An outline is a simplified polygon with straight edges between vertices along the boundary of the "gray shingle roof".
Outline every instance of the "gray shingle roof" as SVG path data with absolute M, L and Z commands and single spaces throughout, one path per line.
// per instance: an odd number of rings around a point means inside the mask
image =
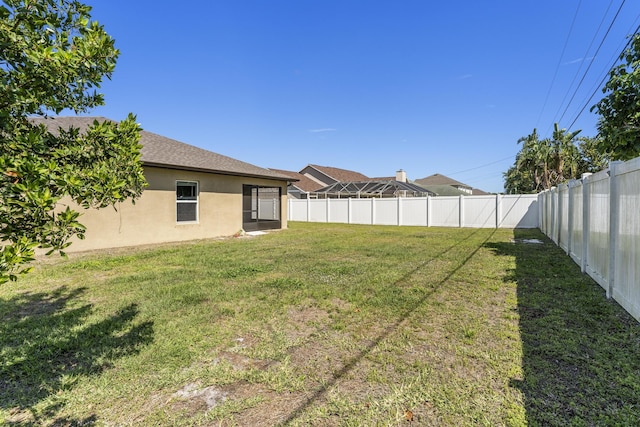
M 291 177 L 268 169 L 259 167 L 245 162 L 200 148 L 147 131 L 142 131 L 140 142 L 142 146 L 141 153 L 141 159 L 144 165 L 163 167 L 173 169 L 191 170 L 224 174 L 225 175 L 246 176 L 262 178 L 268 178 L 283 181 L 290 181 Z M 84 117 L 72 116 L 66 117 L 37 118 L 30 119 L 35 123 L 43 123 L 51 129 L 75 127 L 85 129 L 96 120 L 100 121 L 111 120 L 101 117 Z
M 332 167 L 309 164 L 307 167 L 313 168 L 331 178 L 339 182 L 360 181 L 366 181 L 370 179 L 361 173 L 344 169 Z M 300 172 L 303 173 L 304 169 Z
M 468 196 L 469 194 L 450 185 L 421 185 L 422 187 L 438 196 Z
M 298 172 L 285 170 L 277 169 L 270 168 L 270 170 L 291 177 L 291 180 L 296 182 L 291 185 L 293 185 L 300 190 L 304 192 L 310 192 L 322 187 L 322 185 L 312 180 L 306 176 Z
M 430 176 L 423 178 L 414 180 L 418 185 L 442 185 L 459 186 L 466 187 L 470 189 L 473 188 L 466 184 L 460 182 L 441 174 L 436 173 Z

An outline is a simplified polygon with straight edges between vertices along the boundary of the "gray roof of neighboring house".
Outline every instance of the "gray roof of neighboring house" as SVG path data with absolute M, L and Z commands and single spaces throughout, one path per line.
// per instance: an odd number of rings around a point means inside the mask
M 477 189 L 441 174 L 436 174 L 423 178 L 415 180 L 415 183 L 420 185 L 426 188 L 430 188 L 436 186 L 440 187 L 443 186 L 460 187 L 464 187 L 472 190 L 472 195 L 487 195 L 492 194 L 479 189 Z M 440 188 L 441 192 L 448 193 L 447 195 L 458 195 L 453 192 L 444 188 Z M 468 193 L 462 192 L 459 194 L 468 195 Z M 439 194 L 444 195 L 446 194 Z
M 490 195 L 493 193 L 489 193 L 483 190 L 475 188 L 473 188 L 472 191 L 472 195 Z
M 238 176 L 245 176 L 274 179 L 281 181 L 290 181 L 296 179 L 286 175 L 282 174 L 275 171 L 260 167 L 175 140 L 150 132 L 142 130 L 141 135 L 141 159 L 143 164 L 150 166 L 155 166 L 173 169 L 192 170 Z M 66 128 L 73 127 L 85 129 L 95 120 L 102 121 L 114 121 L 103 117 L 85 117 L 73 116 L 61 117 L 37 118 L 31 118 L 32 122 L 46 124 L 51 130 L 52 126 Z
M 415 183 L 423 186 L 426 185 L 439 185 L 460 186 L 465 187 L 471 189 L 472 187 L 466 184 L 460 182 L 441 174 L 436 173 L 430 176 L 423 178 L 415 180 Z
M 422 187 L 438 196 L 469 196 L 469 194 L 450 185 L 420 185 Z
M 323 186 L 314 181 L 305 175 L 298 172 L 271 168 L 269 169 L 280 174 L 290 176 L 292 181 L 297 180 L 297 181 L 291 184 L 303 192 L 311 192 L 317 190 Z
M 309 165 L 299 172 L 303 173 L 306 168 L 312 168 L 335 180 L 339 182 L 362 181 L 371 180 L 368 177 L 358 172 L 332 167 L 309 164 Z

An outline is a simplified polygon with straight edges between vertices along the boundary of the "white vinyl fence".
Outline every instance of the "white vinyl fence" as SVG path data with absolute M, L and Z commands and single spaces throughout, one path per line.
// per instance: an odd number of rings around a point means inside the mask
M 605 289 L 607 297 L 612 297 L 640 322 L 640 157 L 626 162 L 611 162 L 609 169 L 592 175 L 586 175 L 580 180 L 575 180 L 539 194 L 540 229 L 571 256 L 574 261 L 581 266 L 582 271 L 588 274 Z
M 387 198 L 307 199 L 288 199 L 288 220 L 292 221 L 382 225 L 415 226 L 467 227 L 478 228 L 538 228 L 538 195 L 489 195 L 481 196 L 428 197 L 422 198 Z

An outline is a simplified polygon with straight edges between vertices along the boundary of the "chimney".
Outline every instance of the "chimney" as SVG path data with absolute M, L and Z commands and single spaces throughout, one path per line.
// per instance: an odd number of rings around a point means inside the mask
M 407 183 L 407 176 L 405 171 L 401 169 L 396 172 L 396 181 L 403 182 Z

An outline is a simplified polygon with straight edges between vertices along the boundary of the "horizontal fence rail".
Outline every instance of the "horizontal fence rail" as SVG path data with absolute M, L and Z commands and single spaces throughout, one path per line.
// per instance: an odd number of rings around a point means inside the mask
M 640 322 L 640 157 L 626 162 L 612 162 L 607 170 L 590 175 L 586 174 L 579 180 L 575 180 L 543 192 L 538 195 L 538 205 L 541 230 L 566 252 L 575 262 L 605 290 L 607 296 L 614 299 Z
M 537 228 L 539 223 L 538 195 L 488 195 L 480 196 L 429 197 L 417 198 L 398 198 L 288 199 L 288 221 L 317 222 L 380 225 L 460 227 L 481 228 Z

